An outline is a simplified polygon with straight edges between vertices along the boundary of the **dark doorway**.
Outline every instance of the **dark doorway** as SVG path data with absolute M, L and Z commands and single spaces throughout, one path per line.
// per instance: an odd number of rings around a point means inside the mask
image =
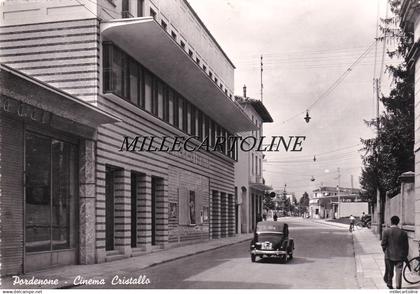
M 135 173 L 131 173 L 131 247 L 133 248 L 137 247 L 137 177 Z
M 239 214 L 239 205 L 235 205 L 235 234 L 238 234 L 238 230 Z
M 106 176 L 105 180 L 106 184 L 105 185 L 106 209 L 105 214 L 106 212 L 106 251 L 114 250 L 114 173 L 111 168 L 107 167 L 106 170 Z
M 152 245 L 156 245 L 156 189 L 157 179 L 153 177 L 152 178 L 152 188 L 151 194 L 152 201 L 151 205 L 152 215 L 151 213 L 152 221 L 151 219 L 152 227 L 152 232 L 151 239 Z

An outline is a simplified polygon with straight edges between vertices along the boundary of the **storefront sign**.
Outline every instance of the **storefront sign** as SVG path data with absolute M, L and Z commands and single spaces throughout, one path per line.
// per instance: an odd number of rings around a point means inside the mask
M 0 96 L 0 109 L 1 111 L 15 115 L 23 119 L 27 119 L 38 122 L 44 124 L 49 124 L 51 120 L 52 115 L 50 112 L 46 111 L 25 103 L 6 97 Z

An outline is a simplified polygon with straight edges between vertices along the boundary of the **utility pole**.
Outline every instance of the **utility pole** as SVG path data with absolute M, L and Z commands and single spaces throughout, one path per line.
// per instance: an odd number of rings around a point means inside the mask
M 260 58 L 261 64 L 260 62 L 261 68 L 260 73 L 261 77 L 260 75 L 260 79 L 261 85 L 260 83 L 260 88 L 261 94 L 260 92 L 261 98 L 261 102 L 263 102 L 263 55 L 261 55 L 261 60 Z
M 380 125 L 379 110 L 380 92 L 380 88 L 379 79 L 375 79 L 376 85 L 376 118 L 377 138 L 378 142 L 377 147 L 377 165 L 378 165 L 380 161 L 379 157 L 380 151 Z M 376 188 L 377 211 L 377 216 L 378 226 L 377 230 L 379 235 L 380 241 L 382 238 L 382 226 L 383 212 L 382 214 L 383 208 L 383 203 L 379 187 L 378 185 Z M 377 171 L 377 177 L 378 175 L 378 169 Z
M 341 178 L 340 167 L 338 167 L 337 170 L 338 176 L 337 174 L 338 183 L 338 187 L 340 187 L 340 182 Z

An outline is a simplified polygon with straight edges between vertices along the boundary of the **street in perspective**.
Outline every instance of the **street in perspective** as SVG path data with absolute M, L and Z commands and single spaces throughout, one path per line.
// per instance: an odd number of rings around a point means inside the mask
M 420 2 L 416 0 L 268 0 L 262 1 L 234 0 L 0 0 L 0 285 L 4 292 L 103 289 L 221 289 L 384 290 L 393 293 L 417 293 L 420 286 L 420 130 L 420 95 L 418 91 L 420 72 Z

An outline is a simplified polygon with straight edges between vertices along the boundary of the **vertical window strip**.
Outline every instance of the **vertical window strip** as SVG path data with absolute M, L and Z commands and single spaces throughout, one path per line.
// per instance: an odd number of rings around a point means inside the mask
M 120 49 L 109 42 L 103 42 L 103 85 L 104 93 L 110 92 L 138 106 L 142 109 L 150 113 L 183 131 L 193 136 L 198 136 L 201 141 L 208 137 L 210 146 L 214 146 L 217 136 L 229 136 L 228 132 L 216 124 L 216 123 L 188 101 L 145 68 L 139 63 Z M 233 159 L 237 160 L 237 149 L 227 152 L 230 145 L 226 139 L 221 152 Z

